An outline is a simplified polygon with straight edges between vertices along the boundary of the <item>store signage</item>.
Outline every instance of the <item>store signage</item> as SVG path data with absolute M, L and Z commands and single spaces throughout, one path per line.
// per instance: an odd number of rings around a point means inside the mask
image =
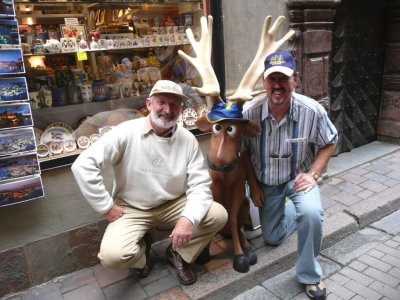
M 74 25 L 80 25 L 78 19 L 79 18 L 64 18 L 65 22 L 65 25 L 69 26 Z
M 87 60 L 87 53 L 84 51 L 77 51 L 79 52 L 75 52 L 77 53 L 77 57 L 78 61 L 82 61 Z

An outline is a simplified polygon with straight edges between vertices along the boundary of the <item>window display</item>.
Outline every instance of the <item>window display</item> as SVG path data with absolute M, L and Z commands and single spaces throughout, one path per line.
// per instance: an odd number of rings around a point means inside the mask
M 165 1 L 57 1 L 15 1 L 16 15 L 18 23 L 35 133 L 40 151 L 39 157 L 42 169 L 55 167 L 73 162 L 77 155 L 97 140 L 105 131 L 126 120 L 147 115 L 145 100 L 155 82 L 160 79 L 168 79 L 180 83 L 190 100 L 185 102 L 180 124 L 195 131 L 194 120 L 208 111 L 204 100 L 194 92 L 192 87 L 201 84 L 201 80 L 194 68 L 179 57 L 178 50 L 183 48 L 186 53 L 192 52 L 185 30 L 188 26 L 196 33 L 200 24 L 199 19 L 204 13 L 202 1 Z

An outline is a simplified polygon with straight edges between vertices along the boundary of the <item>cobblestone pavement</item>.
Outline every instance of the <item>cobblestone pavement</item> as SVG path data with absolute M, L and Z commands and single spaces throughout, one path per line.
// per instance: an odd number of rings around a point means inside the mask
M 326 276 L 325 282 L 329 292 L 328 300 L 337 299 L 400 299 L 400 148 L 398 147 L 384 155 L 358 164 L 354 164 L 354 155 L 346 161 L 340 156 L 332 160 L 348 168 L 339 173 L 327 175 L 320 187 L 325 211 L 324 238 L 320 260 Z M 138 279 L 127 271 L 110 271 L 98 265 L 56 278 L 46 283 L 12 295 L 8 295 L 0 299 L 26 300 L 37 299 L 43 300 L 76 299 L 112 300 L 117 299 L 239 299 L 307 299 L 302 286 L 296 283 L 293 268 L 296 257 L 296 234 L 292 235 L 278 247 L 265 246 L 258 229 L 245 232 L 258 255 L 258 262 L 250 268 L 249 273 L 239 273 L 232 270 L 231 249 L 231 242 L 218 236 L 213 241 L 211 247 L 212 260 L 204 266 L 195 265 L 198 276 L 197 282 L 189 286 L 180 285 L 171 266 L 167 264 L 164 252 L 169 243 L 168 239 L 153 244 L 151 254 L 155 264 L 149 276 L 144 279 Z
M 357 300 L 366 299 L 391 299 L 396 300 L 400 299 L 400 210 L 353 234 L 323 251 L 319 259 L 327 275 L 324 281 L 328 291 L 328 300 L 347 299 Z M 281 299 L 293 299 L 297 300 L 308 299 L 304 292 L 304 287 L 295 281 L 295 269 L 291 269 L 271 278 L 233 298 L 235 300 L 266 299 L 270 300 Z

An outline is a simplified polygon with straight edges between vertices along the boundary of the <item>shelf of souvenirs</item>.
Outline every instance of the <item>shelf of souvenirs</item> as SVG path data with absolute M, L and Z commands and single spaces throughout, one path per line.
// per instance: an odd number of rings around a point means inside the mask
M 80 48 L 73 48 L 63 51 L 61 47 L 59 51 L 53 50 L 46 50 L 45 45 L 43 45 L 43 49 L 33 49 L 34 53 L 31 53 L 30 49 L 24 48 L 24 45 L 22 45 L 23 51 L 23 55 L 27 57 L 34 56 L 48 56 L 55 55 L 72 54 L 76 54 L 84 52 L 96 53 L 97 52 L 112 51 L 141 50 L 145 50 L 151 48 L 160 48 L 174 46 L 179 46 L 190 45 L 189 41 L 180 41 L 182 42 L 166 43 L 146 43 L 146 44 L 135 42 L 134 43 L 128 42 L 126 46 L 108 47 Z

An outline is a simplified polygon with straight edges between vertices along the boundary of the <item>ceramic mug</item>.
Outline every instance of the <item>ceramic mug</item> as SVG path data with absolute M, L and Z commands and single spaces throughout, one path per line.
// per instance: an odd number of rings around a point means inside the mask
M 67 104 L 67 91 L 65 87 L 58 87 L 53 89 L 52 90 L 53 106 L 62 106 Z
M 52 94 L 51 90 L 40 90 L 38 93 L 39 105 L 42 107 L 51 107 L 52 105 Z
M 67 88 L 67 92 L 70 105 L 71 104 L 75 104 L 82 103 L 82 97 L 81 93 L 80 88 L 79 86 L 68 86 Z
M 81 95 L 83 102 L 91 102 L 93 99 L 92 86 L 88 84 L 84 84 L 80 86 L 81 94 Z

